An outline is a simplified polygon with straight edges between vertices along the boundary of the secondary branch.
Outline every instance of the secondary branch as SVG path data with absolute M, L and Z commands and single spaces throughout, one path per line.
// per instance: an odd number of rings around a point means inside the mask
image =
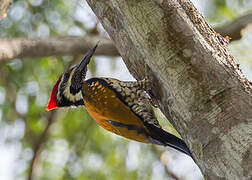
M 232 22 L 219 27 L 215 28 L 215 31 L 219 33 L 224 36 L 228 36 L 231 37 L 231 40 L 237 40 L 241 39 L 242 35 L 241 34 L 241 30 L 245 28 L 248 24 L 252 23 L 252 14 L 248 14 L 243 16 L 242 16 L 238 18 Z
M 113 56 L 117 56 L 119 55 L 113 43 L 109 39 L 97 36 L 85 36 L 81 37 L 75 36 L 67 36 L 63 37 L 57 37 L 30 39 L 25 38 L 5 39 L 0 39 L 0 60 L 6 60 L 16 58 L 39 57 L 54 56 L 71 55 L 75 55 L 84 54 L 89 48 L 93 46 L 99 41 L 101 42 L 101 46 L 97 49 L 96 55 Z
M 69 55 L 69 56 L 83 54 L 91 47 L 99 41 L 101 41 L 100 45 L 96 53 L 97 55 L 112 56 L 118 56 L 120 55 L 115 47 L 113 42 L 107 38 L 96 36 L 90 36 L 92 37 L 84 36 L 64 36 L 60 37 L 56 37 L 28 39 L 28 38 L 1 39 L 0 40 L 0 60 L 8 60 L 16 58 L 39 57 Z M 231 23 L 220 27 L 215 28 L 216 32 L 217 32 L 224 36 L 229 35 L 232 39 L 230 40 L 239 40 L 241 37 L 241 31 L 247 24 L 252 23 L 252 14 L 248 14 L 240 17 Z

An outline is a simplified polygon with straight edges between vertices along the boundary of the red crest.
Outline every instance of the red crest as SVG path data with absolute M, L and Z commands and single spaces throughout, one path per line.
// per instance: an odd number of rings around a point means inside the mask
M 58 86 L 60 82 L 61 78 L 62 77 L 60 77 L 54 86 L 54 87 L 50 96 L 49 101 L 46 107 L 47 112 L 48 111 L 58 108 L 57 103 L 57 98 Z

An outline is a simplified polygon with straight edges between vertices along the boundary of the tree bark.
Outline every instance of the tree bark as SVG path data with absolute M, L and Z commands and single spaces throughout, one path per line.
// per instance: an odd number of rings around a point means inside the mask
M 114 0 L 99 1 L 95 0 L 87 0 L 89 4 L 112 39 L 130 71 L 136 79 L 142 79 L 145 75 L 143 68 L 146 63 L 150 68 L 149 73 L 152 79 L 152 92 L 156 98 L 160 108 L 164 114 L 181 134 L 192 151 L 206 179 L 250 179 L 252 175 L 252 87 L 241 71 L 226 47 L 226 40 L 221 36 L 211 29 L 189 0 L 132 0 L 128 1 Z

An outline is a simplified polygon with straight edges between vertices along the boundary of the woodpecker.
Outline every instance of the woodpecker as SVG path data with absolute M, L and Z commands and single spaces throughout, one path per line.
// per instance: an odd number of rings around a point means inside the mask
M 160 145 L 169 146 L 192 157 L 192 155 L 189 149 L 183 140 L 163 130 L 156 118 L 153 111 L 151 99 L 147 94 L 146 91 L 150 90 L 150 82 L 147 78 L 140 81 L 131 82 L 129 81 L 122 81 L 112 78 L 93 78 L 85 80 L 88 65 L 97 47 L 98 44 L 88 51 L 80 63 L 74 66 L 61 75 L 54 86 L 46 109 L 47 111 L 61 107 L 84 106 L 90 115 L 100 126 L 109 131 L 126 138 L 140 142 Z

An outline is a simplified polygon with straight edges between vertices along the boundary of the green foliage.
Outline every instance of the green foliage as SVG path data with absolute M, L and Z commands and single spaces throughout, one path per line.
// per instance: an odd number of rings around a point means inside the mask
M 219 26 L 225 23 L 233 21 L 233 20 L 242 15 L 248 13 L 252 11 L 252 3 L 245 0 L 234 0 L 236 1 L 230 0 L 216 0 L 213 6 L 213 7 L 215 7 L 210 10 L 211 12 L 209 17 L 207 17 L 209 21 L 211 24 Z

